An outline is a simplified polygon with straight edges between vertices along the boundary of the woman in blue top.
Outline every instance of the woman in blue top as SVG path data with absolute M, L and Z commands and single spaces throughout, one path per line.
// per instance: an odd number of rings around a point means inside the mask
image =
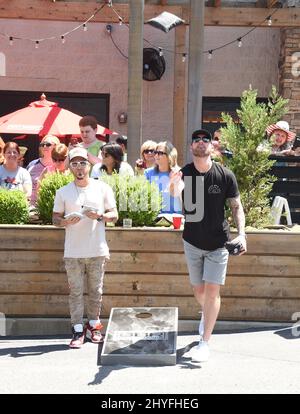
M 162 208 L 160 213 L 164 213 L 169 214 L 177 213 L 181 214 L 182 211 L 180 198 L 171 196 L 169 187 L 170 181 L 170 173 L 179 171 L 179 167 L 177 164 L 177 151 L 170 141 L 165 141 L 158 143 L 154 152 L 155 160 L 155 166 L 151 168 L 146 169 L 144 173 L 147 180 L 151 182 L 155 182 L 158 186 L 162 195 L 163 201 Z

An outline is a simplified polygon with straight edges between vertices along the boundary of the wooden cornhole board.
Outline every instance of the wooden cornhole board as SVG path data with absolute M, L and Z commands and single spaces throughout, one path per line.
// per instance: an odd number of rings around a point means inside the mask
M 101 355 L 101 365 L 113 365 L 117 364 L 146 366 L 151 365 L 176 365 L 176 347 L 178 323 L 178 307 L 144 307 L 134 308 L 112 308 L 111 311 L 106 333 Z

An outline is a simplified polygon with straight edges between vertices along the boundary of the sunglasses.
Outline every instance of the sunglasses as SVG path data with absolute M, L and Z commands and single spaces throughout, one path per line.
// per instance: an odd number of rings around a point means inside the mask
M 199 143 L 197 142 L 204 141 L 202 142 L 207 143 L 211 142 L 211 139 L 209 137 L 205 137 L 206 136 L 202 137 L 197 137 L 193 138 L 192 142 L 195 143 Z
M 155 155 L 160 155 L 158 156 L 167 155 L 167 153 L 162 151 L 158 151 L 157 150 L 153 151 Z
M 39 146 L 42 147 L 50 147 L 54 144 L 48 143 L 40 143 Z
M 63 162 L 66 160 L 64 159 L 54 159 L 53 157 L 53 162 Z
M 142 152 L 145 154 L 153 154 L 155 151 L 152 149 L 147 149 Z
M 81 168 L 88 166 L 89 162 L 87 161 L 76 161 L 78 162 L 73 161 L 75 162 L 70 162 L 71 167 L 74 168 L 79 168 L 83 167 Z

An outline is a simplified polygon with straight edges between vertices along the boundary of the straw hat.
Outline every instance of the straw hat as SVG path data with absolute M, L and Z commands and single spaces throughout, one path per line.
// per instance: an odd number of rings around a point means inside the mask
M 269 137 L 275 130 L 279 130 L 284 131 L 287 135 L 287 141 L 293 141 L 296 135 L 295 133 L 290 131 L 288 122 L 284 121 L 279 121 L 275 124 L 273 124 L 267 127 L 266 131 Z

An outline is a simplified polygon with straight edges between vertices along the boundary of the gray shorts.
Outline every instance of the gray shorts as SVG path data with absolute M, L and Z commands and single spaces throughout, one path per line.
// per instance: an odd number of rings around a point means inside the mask
M 225 281 L 228 259 L 229 255 L 227 249 L 223 247 L 212 251 L 203 250 L 198 248 L 183 240 L 184 246 L 184 250 L 188 268 L 190 280 L 190 283 L 194 286 L 202 284 L 205 282 L 220 285 L 224 285 Z

